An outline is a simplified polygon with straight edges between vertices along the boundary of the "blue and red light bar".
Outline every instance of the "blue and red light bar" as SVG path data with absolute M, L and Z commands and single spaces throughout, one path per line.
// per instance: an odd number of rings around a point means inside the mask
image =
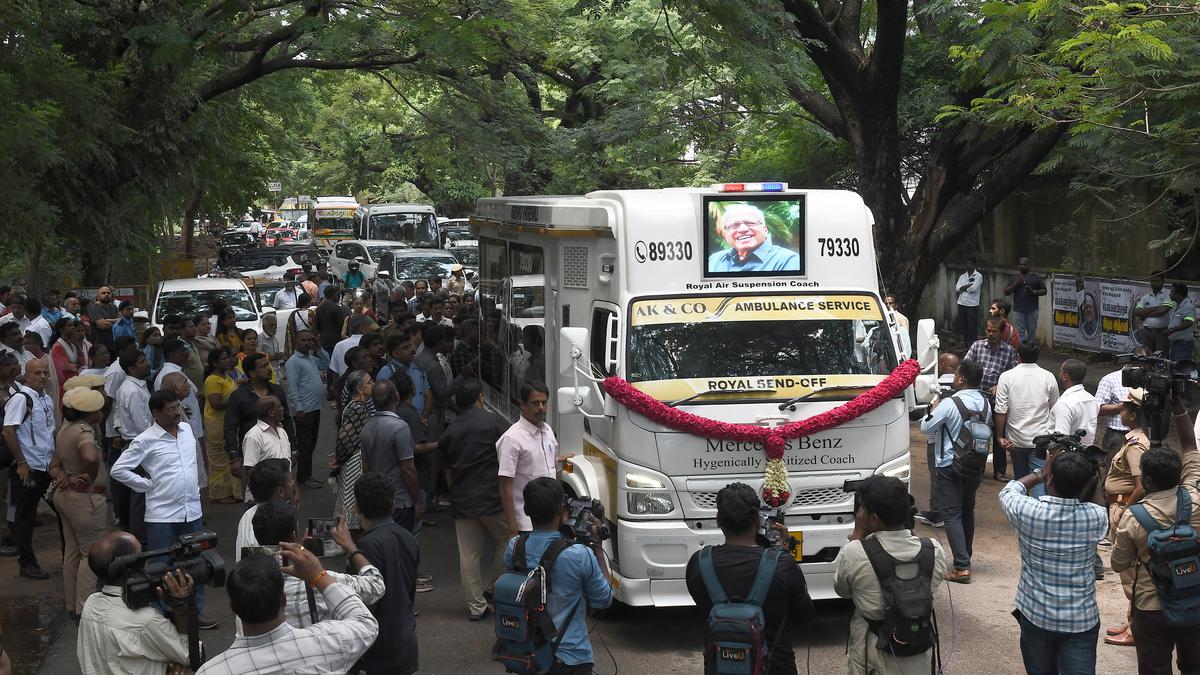
M 788 189 L 787 184 L 782 182 L 747 182 L 743 183 L 726 183 L 714 184 L 711 186 L 714 191 L 721 192 L 782 192 Z

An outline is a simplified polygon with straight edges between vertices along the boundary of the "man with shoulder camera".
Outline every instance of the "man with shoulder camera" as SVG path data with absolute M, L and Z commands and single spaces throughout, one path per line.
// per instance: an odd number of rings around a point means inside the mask
M 337 524 L 330 532 L 332 539 L 347 552 L 346 559 L 354 574 L 345 574 L 329 571 L 335 582 L 345 584 L 368 605 L 375 604 L 385 593 L 385 583 L 380 571 L 368 561 L 363 553 L 356 549 L 345 520 L 339 517 Z M 260 545 L 272 546 L 286 543 L 301 543 L 298 539 L 295 508 L 290 501 L 278 500 L 260 504 L 253 518 L 254 532 Z M 294 627 L 303 628 L 313 624 L 305 582 L 289 575 L 285 580 L 284 592 L 286 597 L 285 620 Z M 331 618 L 330 608 L 323 595 L 315 594 L 314 601 L 317 622 Z
M 379 636 L 379 625 L 360 597 L 344 584 L 336 581 L 322 566 L 320 560 L 299 545 L 284 541 L 282 555 L 287 563 L 281 568 L 271 556 L 253 555 L 240 561 L 229 575 L 227 585 L 231 607 L 243 624 L 245 636 L 235 639 L 229 649 L 201 667 L 197 675 L 312 675 L 347 672 Z M 294 627 L 285 620 L 287 599 L 284 590 L 283 573 L 302 580 L 321 594 L 329 607 L 332 618 L 303 629 Z
M 931 610 L 934 594 L 944 578 L 948 565 L 945 554 L 938 540 L 914 537 L 909 528 L 913 501 L 904 483 L 897 478 L 875 475 L 864 480 L 856 493 L 854 530 L 835 561 L 834 589 L 838 596 L 852 600 L 856 608 L 850 622 L 847 671 L 853 675 L 880 673 L 891 675 L 926 672 L 932 669 L 935 646 L 917 654 L 897 655 L 891 645 L 886 649 L 880 646 L 880 637 L 886 638 L 884 627 L 893 612 L 882 593 L 885 585 L 891 586 L 901 579 L 922 579 L 928 574 L 929 593 L 926 597 Z M 887 559 L 891 564 L 891 574 L 881 576 L 872 559 Z M 922 573 L 922 564 L 928 565 L 928 572 Z
M 1131 630 L 1137 637 L 1136 646 L 1139 671 L 1143 673 L 1170 673 L 1172 651 L 1177 654 L 1179 670 L 1184 673 L 1200 672 L 1200 641 L 1196 638 L 1200 626 L 1173 625 L 1167 620 L 1151 570 L 1151 555 L 1147 530 L 1136 514 L 1140 508 L 1160 528 L 1169 528 L 1182 521 L 1180 514 L 1183 499 L 1190 501 L 1190 516 L 1185 523 L 1200 533 L 1200 458 L 1193 429 L 1181 398 L 1172 395 L 1172 415 L 1181 447 L 1178 451 L 1165 446 L 1152 448 L 1141 457 L 1141 482 L 1146 494 L 1139 504 L 1131 507 L 1117 525 L 1111 560 L 1113 569 L 1124 574 L 1136 569 L 1132 595 Z
M 88 565 L 102 584 L 101 591 L 90 596 L 84 604 L 79 625 L 76 652 L 83 675 L 161 675 L 165 672 L 187 672 L 183 665 L 188 663 L 189 655 L 186 619 L 194 611 L 192 603 L 194 588 L 192 577 L 177 569 L 164 575 L 163 580 L 166 592 L 159 588 L 158 594 L 172 614 L 169 619 L 152 606 L 130 609 L 122 599 L 122 587 L 126 576 L 110 577 L 110 567 L 113 561 L 122 556 L 139 554 L 142 549 L 138 539 L 128 532 L 116 531 L 104 536 L 91 547 L 88 557 Z
M 990 444 L 990 432 L 987 439 L 975 439 L 974 434 L 986 431 L 990 415 L 990 405 L 979 389 L 983 374 L 983 366 L 969 359 L 959 363 L 952 385 L 954 392 L 946 401 L 939 399 L 934 401 L 927 416 L 921 421 L 921 431 L 937 437 L 933 470 L 935 474 L 934 505 L 944 522 L 954 561 L 954 569 L 945 579 L 958 583 L 970 583 L 975 519 L 976 496 L 986 464 L 986 456 L 977 456 L 976 444 Z M 971 419 L 977 423 L 968 426 Z
M 1048 457 L 1044 468 L 1037 468 L 1019 480 L 1010 481 L 999 494 L 1002 511 L 1018 534 L 1021 566 L 1013 614 L 1019 623 L 1021 634 L 1020 646 L 1025 667 L 1029 673 L 1091 674 L 1095 672 L 1099 616 L 1093 567 L 1095 548 L 1108 529 L 1108 517 L 1099 488 L 1099 458 L 1089 458 L 1079 451 L 1061 451 Z M 1036 498 L 1028 495 L 1035 486 L 1044 483 L 1046 495 Z
M 145 512 L 146 534 L 149 548 L 157 549 L 167 547 L 181 535 L 203 531 L 203 517 L 199 492 L 197 442 L 188 424 L 181 424 L 183 413 L 182 403 L 173 391 L 163 390 L 150 395 L 149 407 L 155 423 L 132 440 L 111 469 L 111 477 L 138 493 L 145 493 Z M 214 629 L 220 623 L 203 616 L 204 585 L 196 589 L 197 622 L 201 629 Z M 134 472 L 140 466 L 149 477 Z
M 578 543 L 568 546 L 559 553 L 551 571 L 547 609 L 561 639 L 555 654 L 555 663 L 547 675 L 587 675 L 593 672 L 593 654 L 586 624 L 586 606 L 598 609 L 608 607 L 612 599 L 609 569 L 601 546 L 597 520 L 593 516 L 590 544 Z M 524 513 L 532 523 L 532 531 L 516 536 L 510 541 L 504 556 L 505 565 L 512 565 L 518 541 L 522 539 L 527 569 L 535 568 L 552 542 L 563 537 L 562 527 L 567 524 L 568 512 L 562 484 L 554 478 L 538 477 L 526 484 L 522 492 Z
M 725 544 L 710 548 L 715 575 L 727 597 L 748 597 L 758 572 L 763 552 L 770 542 L 758 535 L 760 500 L 754 490 L 744 483 L 731 483 L 717 493 L 717 523 L 725 537 Z M 796 673 L 795 659 L 787 626 L 789 622 L 804 622 L 812 615 L 813 607 L 802 571 L 787 552 L 779 557 L 769 588 L 761 605 L 764 617 L 765 635 L 770 652 L 770 665 L 765 672 L 775 675 Z M 685 577 L 689 592 L 703 616 L 707 618 L 713 607 L 713 601 L 703 578 L 700 560 L 701 553 L 697 551 L 688 562 Z M 712 673 L 714 656 L 706 644 L 705 655 L 705 670 Z M 775 524 L 786 542 L 788 535 L 782 525 Z

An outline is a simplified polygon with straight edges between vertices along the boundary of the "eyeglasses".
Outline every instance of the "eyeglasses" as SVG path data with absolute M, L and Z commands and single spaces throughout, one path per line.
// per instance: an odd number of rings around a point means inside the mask
M 725 223 L 723 227 L 727 230 L 735 230 L 743 227 L 757 230 L 766 228 L 765 223 L 754 221 L 735 221 L 733 222 Z

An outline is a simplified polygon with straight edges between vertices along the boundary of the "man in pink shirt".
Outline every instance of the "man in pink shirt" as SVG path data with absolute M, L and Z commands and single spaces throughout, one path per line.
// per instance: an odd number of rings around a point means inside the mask
M 536 478 L 545 477 L 555 478 L 558 462 L 562 459 L 557 456 L 558 445 L 552 429 L 545 421 L 548 402 L 548 388 L 542 382 L 526 381 L 521 390 L 521 418 L 508 429 L 496 443 L 499 465 L 500 496 L 510 537 L 522 532 L 532 531 L 532 523 L 523 508 L 523 491 L 526 484 Z

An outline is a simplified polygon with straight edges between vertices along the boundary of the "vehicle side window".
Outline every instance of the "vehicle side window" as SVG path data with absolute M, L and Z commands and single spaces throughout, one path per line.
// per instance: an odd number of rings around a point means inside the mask
M 351 245 L 345 244 L 338 244 L 335 248 L 335 257 L 342 259 L 350 259 L 354 256 L 351 251 Z
M 354 245 L 350 248 L 352 249 L 351 255 L 351 259 L 358 257 L 362 257 L 366 262 L 370 263 L 370 257 L 366 250 L 363 246 L 359 245 Z

